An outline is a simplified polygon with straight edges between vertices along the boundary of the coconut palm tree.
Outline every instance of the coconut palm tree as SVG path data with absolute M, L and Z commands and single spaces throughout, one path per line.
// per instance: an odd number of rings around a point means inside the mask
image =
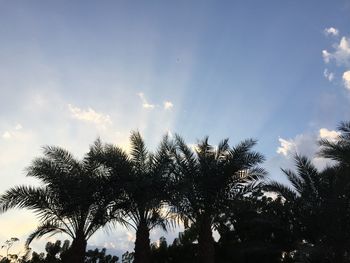
M 110 173 L 109 181 L 110 189 L 106 194 L 115 198 L 118 204 L 123 204 L 123 225 L 131 228 L 136 231 L 134 263 L 146 263 L 150 262 L 150 241 L 149 236 L 152 229 L 159 226 L 165 230 L 169 222 L 167 219 L 169 214 L 166 210 L 167 189 L 168 189 L 166 174 L 170 173 L 170 167 L 171 159 L 168 153 L 171 144 L 166 136 L 164 138 L 158 149 L 154 154 L 149 152 L 146 147 L 144 141 L 139 132 L 132 132 L 130 139 L 131 143 L 130 154 L 128 154 L 120 148 L 111 144 L 102 145 L 100 141 L 96 142 L 93 152 L 93 158 L 109 169 Z M 124 193 L 120 194 L 118 187 L 121 183 Z M 117 188 L 113 187 L 116 183 Z
M 198 241 L 198 262 L 209 263 L 214 262 L 214 240 L 212 235 L 212 231 L 216 217 L 225 212 L 228 202 L 232 201 L 248 192 L 254 186 L 254 182 L 265 175 L 265 171 L 257 165 L 265 159 L 260 153 L 252 151 L 252 147 L 256 144 L 256 141 L 250 139 L 242 142 L 234 147 L 230 147 L 227 139 L 221 141 L 217 147 L 210 145 L 207 137 L 192 149 L 178 134 L 175 138 L 175 148 L 172 152 L 173 159 L 175 160 L 175 165 L 171 175 L 174 187 L 172 194 L 172 204 L 175 210 L 180 216 L 184 220 L 185 224 L 189 223 L 196 224 L 199 234 Z
M 105 187 L 105 176 L 108 171 L 92 160 L 88 153 L 81 162 L 73 157 L 71 153 L 59 147 L 44 147 L 43 152 L 44 156 L 34 160 L 27 170 L 27 176 L 37 178 L 41 182 L 42 186 L 17 186 L 10 189 L 0 196 L 0 211 L 3 212 L 13 208 L 22 208 L 31 210 L 37 215 L 40 221 L 40 225 L 28 238 L 26 244 L 29 245 L 33 239 L 42 237 L 47 234 L 65 233 L 72 238 L 72 243 L 67 262 L 83 263 L 87 241 L 96 231 L 107 224 L 111 213 L 115 214 L 108 205 L 110 201 L 106 200 L 102 194 Z

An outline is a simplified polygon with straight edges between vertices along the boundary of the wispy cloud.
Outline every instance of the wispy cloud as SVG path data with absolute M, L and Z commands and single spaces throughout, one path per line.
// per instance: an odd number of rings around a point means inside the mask
M 150 104 L 146 99 L 144 94 L 141 92 L 137 94 L 140 98 L 141 99 L 143 108 L 147 109 L 151 109 L 155 108 L 155 105 L 154 104 Z
M 105 128 L 107 126 L 112 124 L 112 122 L 110 116 L 106 114 L 99 113 L 91 108 L 86 109 L 88 110 L 84 110 L 78 107 L 68 104 L 68 108 L 71 114 L 71 117 L 78 120 L 92 123 L 96 125 L 101 128 Z
M 3 139 L 7 140 L 12 139 L 21 135 L 20 132 L 21 129 L 23 128 L 21 124 L 17 123 L 14 127 L 10 129 L 3 132 L 1 136 Z
M 327 70 L 326 68 L 324 71 L 324 76 L 327 80 L 331 82 L 332 80 L 333 82 L 334 77 L 334 73 L 333 72 L 329 72 L 328 68 Z
M 340 35 L 339 34 L 339 30 L 333 27 L 328 27 L 330 28 L 325 28 L 324 30 L 324 34 L 327 36 L 331 35 L 336 36 Z

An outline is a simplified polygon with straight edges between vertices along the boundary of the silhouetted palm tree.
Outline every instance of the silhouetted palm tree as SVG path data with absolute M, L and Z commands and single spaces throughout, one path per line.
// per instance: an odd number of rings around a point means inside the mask
M 335 161 L 334 165 L 324 171 L 330 185 L 331 186 L 326 200 L 324 206 L 325 215 L 322 221 L 325 222 L 324 229 L 327 230 L 327 239 L 323 241 L 329 247 L 333 248 L 334 258 L 335 262 L 349 262 L 350 230 L 350 149 L 350 122 L 341 122 L 338 128 L 339 131 L 339 135 L 331 140 L 324 139 L 319 142 L 321 148 L 318 155 Z
M 101 168 L 99 164 L 95 163 L 87 154 L 83 160 L 79 161 L 72 156 L 69 152 L 59 147 L 44 147 L 44 157 L 35 159 L 31 165 L 27 170 L 27 175 L 39 179 L 43 186 L 20 186 L 14 187 L 6 191 L 0 198 L 0 211 L 3 212 L 13 208 L 22 208 L 32 210 L 38 217 L 40 221 L 40 225 L 28 238 L 26 242 L 28 246 L 34 238 L 39 238 L 47 234 L 55 234 L 61 232 L 68 234 L 73 239 L 67 262 L 83 263 L 87 241 L 94 233 L 108 222 L 110 210 L 108 205 L 109 201 L 103 198 L 104 180 L 107 171 Z
M 199 235 L 198 240 L 198 261 L 204 263 L 210 263 L 214 262 L 214 240 L 212 234 L 212 229 L 214 225 L 215 219 L 219 214 L 224 212 L 229 202 L 246 193 L 253 187 L 256 180 L 261 178 L 265 175 L 265 171 L 257 165 L 265 159 L 260 153 L 252 151 L 252 147 L 257 143 L 253 140 L 249 139 L 242 142 L 236 146 L 231 148 L 228 143 L 228 139 L 223 140 L 217 147 L 211 146 L 206 138 L 192 149 L 184 141 L 180 136 L 175 137 L 176 148 L 173 152 L 173 157 L 175 161 L 175 165 L 171 176 L 173 180 L 174 186 L 172 201 L 175 210 L 185 221 L 189 221 L 197 225 Z
M 122 216 L 124 218 L 123 224 L 134 229 L 136 232 L 134 263 L 146 263 L 150 262 L 150 241 L 149 237 L 150 231 L 155 227 L 161 227 L 165 230 L 168 223 L 165 203 L 167 194 L 167 181 L 170 165 L 171 160 L 168 153 L 169 142 L 166 136 L 154 155 L 146 149 L 144 141 L 139 132 L 133 132 L 130 137 L 131 143 L 130 154 L 125 153 L 121 148 L 110 144 L 102 145 L 100 141 L 96 142 L 94 150 L 94 159 L 98 161 L 109 169 L 111 175 L 109 179 L 110 190 L 109 195 L 114 197 L 119 209 L 122 206 L 123 211 Z M 123 185 L 123 193 L 120 194 L 119 185 Z M 114 185 L 118 186 L 115 189 Z
M 299 230 L 299 234 L 300 246 L 306 248 L 305 254 L 301 249 L 298 254 L 320 262 L 320 260 L 315 257 L 322 258 L 322 262 L 348 262 L 345 257 L 350 241 L 350 209 L 349 205 L 350 199 L 349 169 L 339 164 L 327 168 L 320 172 L 316 168 L 307 157 L 295 156 L 297 173 L 287 170 L 283 170 L 291 185 L 289 186 L 274 182 L 267 185 L 267 189 L 278 193 L 284 197 L 292 206 L 294 218 L 294 228 Z M 330 145 L 329 141 L 326 145 Z
M 297 174 L 294 171 L 282 169 L 282 171 L 286 176 L 291 184 L 289 185 L 283 184 L 275 181 L 271 182 L 266 185 L 266 188 L 272 191 L 274 191 L 282 195 L 286 199 L 290 201 L 294 201 L 299 198 L 303 198 L 303 200 L 311 202 L 316 199 L 319 195 L 320 186 L 321 180 L 319 172 L 316 168 L 306 156 L 295 155 L 294 159 L 297 170 Z
M 295 155 L 294 159 L 296 167 L 296 172 L 289 170 L 282 169 L 283 172 L 289 180 L 289 184 L 284 184 L 277 182 L 270 182 L 264 187 L 269 191 L 275 192 L 282 196 L 286 199 L 286 201 L 291 203 L 294 215 L 297 219 L 295 227 L 299 227 L 302 232 L 301 237 L 310 242 L 316 242 L 320 227 L 317 220 L 318 220 L 321 212 L 320 210 L 322 205 L 323 197 L 327 191 L 327 181 L 322 179 L 322 176 L 316 168 L 306 156 Z

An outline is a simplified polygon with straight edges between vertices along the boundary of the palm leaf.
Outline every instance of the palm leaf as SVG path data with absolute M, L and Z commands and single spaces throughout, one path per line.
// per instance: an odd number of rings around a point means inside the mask
M 263 186 L 264 190 L 271 192 L 274 192 L 282 196 L 287 200 L 289 201 L 293 201 L 297 199 L 297 195 L 296 193 L 293 189 L 286 185 L 276 182 L 270 182 Z
M 56 235 L 54 234 L 61 233 L 65 233 L 70 235 L 70 234 L 67 230 L 63 228 L 59 222 L 55 221 L 47 221 L 42 224 L 38 226 L 36 230 L 30 234 L 25 243 L 26 247 L 28 247 L 33 240 L 37 238 L 40 238 L 47 234 Z M 74 238 L 74 236 L 70 236 L 73 238 Z

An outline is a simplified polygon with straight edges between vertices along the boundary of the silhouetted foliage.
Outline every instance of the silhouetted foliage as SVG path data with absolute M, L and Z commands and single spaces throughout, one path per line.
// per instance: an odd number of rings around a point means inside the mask
M 216 146 L 210 145 L 207 137 L 192 148 L 180 137 L 176 135 L 173 141 L 166 136 L 153 154 L 147 150 L 139 132 L 132 133 L 130 153 L 126 153 L 119 147 L 96 140 L 82 160 L 77 160 L 67 151 L 58 147 L 44 147 L 44 157 L 35 159 L 27 171 L 27 175 L 41 180 L 41 186 L 18 186 L 10 189 L 0 196 L 0 212 L 15 208 L 31 209 L 38 217 L 41 225 L 28 237 L 27 246 L 34 239 L 47 234 L 66 233 L 72 238 L 72 243 L 65 241 L 47 242 L 44 253 L 32 252 L 29 248 L 23 253 L 13 253 L 13 246 L 19 239 L 13 238 L 6 240 L 2 248 L 7 256 L 0 258 L 0 263 L 118 263 L 118 257 L 106 254 L 106 248 L 86 251 L 87 240 L 99 229 L 110 223 L 114 225 L 119 223 L 136 230 L 135 252 L 125 252 L 122 256 L 122 262 L 163 263 L 187 262 L 254 263 L 299 263 L 306 262 L 329 263 L 341 263 L 350 262 L 350 122 L 342 122 L 339 127 L 339 136 L 330 140 L 320 140 L 320 149 L 318 156 L 333 161 L 322 171 L 317 170 L 312 161 L 304 156 L 295 155 L 295 171 L 281 169 L 290 183 L 262 182 L 266 173 L 259 165 L 264 159 L 262 155 L 252 150 L 256 142 L 252 140 L 246 140 L 234 147 L 230 147 L 226 138 Z M 150 231 L 155 227 L 162 227 L 166 232 L 168 225 L 178 223 L 184 224 L 185 228 L 170 245 L 164 237 L 150 245 Z M 217 232 L 218 240 L 214 242 L 213 231 Z
M 122 263 L 132 263 L 134 259 L 134 252 L 130 252 L 126 251 L 122 256 Z
M 105 225 L 109 220 L 109 208 L 108 203 L 102 194 L 104 186 L 104 178 L 106 171 L 93 161 L 88 153 L 82 161 L 78 161 L 67 151 L 58 147 L 44 147 L 44 157 L 38 158 L 34 160 L 31 166 L 27 168 L 27 176 L 35 177 L 42 182 L 42 186 L 17 186 L 6 191 L 0 198 L 0 211 L 4 212 L 9 209 L 18 207 L 28 209 L 34 211 L 40 220 L 40 225 L 27 239 L 28 246 L 34 238 L 39 238 L 47 234 L 54 234 L 62 232 L 70 236 L 73 240 L 72 244 L 70 248 L 71 251 L 67 257 L 67 262 L 83 263 L 87 240 L 98 230 Z
M 165 202 L 167 197 L 167 178 L 165 175 L 169 173 L 169 164 L 171 160 L 168 153 L 169 142 L 167 137 L 164 138 L 157 151 L 153 154 L 148 151 L 142 138 L 139 132 L 133 132 L 130 137 L 131 145 L 130 155 L 126 154 L 121 148 L 110 144 L 102 145 L 100 141 L 97 141 L 93 150 L 93 158 L 98 161 L 103 165 L 109 168 L 110 172 L 109 182 L 110 188 L 109 195 L 114 199 L 115 209 L 118 213 L 118 218 L 123 217 L 122 223 L 127 227 L 133 228 L 136 232 L 134 263 L 148 263 L 150 259 L 150 245 L 149 232 L 155 227 L 161 227 L 166 230 L 168 219 Z M 122 210 L 122 216 L 120 216 L 120 207 Z
M 285 202 L 290 204 L 294 215 L 296 224 L 293 225 L 299 232 L 299 243 L 294 254 L 296 258 L 307 260 L 311 262 L 347 262 L 350 260 L 349 256 L 350 232 L 350 176 L 349 158 L 350 150 L 350 123 L 341 123 L 339 128 L 340 134 L 335 140 L 320 140 L 321 149 L 319 155 L 335 161 L 334 165 L 319 172 L 306 157 L 296 156 L 296 161 L 297 173 L 290 171 L 284 171 L 290 181 L 293 188 L 276 183 L 271 183 L 267 188 L 278 193 L 285 198 Z
M 256 185 L 257 180 L 262 179 L 266 172 L 258 166 L 265 158 L 259 153 L 252 151 L 252 147 L 257 143 L 250 139 L 242 142 L 236 146 L 231 148 L 228 143 L 228 139 L 221 141 L 217 147 L 210 145 L 207 137 L 195 146 L 193 151 L 180 136 L 175 137 L 176 147 L 173 153 L 175 164 L 172 176 L 174 187 L 172 198 L 172 204 L 176 213 L 186 222 L 190 222 L 197 225 L 198 233 L 198 256 L 197 261 L 205 263 L 210 263 L 214 262 L 214 240 L 212 236 L 212 228 L 216 226 L 216 220 L 219 215 L 226 212 L 229 203 L 250 192 Z
M 224 214 L 220 215 L 218 231 L 220 235 L 217 245 L 216 262 L 280 262 L 284 253 L 292 251 L 295 248 L 298 235 L 294 230 L 294 226 L 293 215 L 289 203 L 282 202 L 281 198 L 273 198 L 264 196 L 259 190 L 252 194 L 232 203 L 231 211 Z

